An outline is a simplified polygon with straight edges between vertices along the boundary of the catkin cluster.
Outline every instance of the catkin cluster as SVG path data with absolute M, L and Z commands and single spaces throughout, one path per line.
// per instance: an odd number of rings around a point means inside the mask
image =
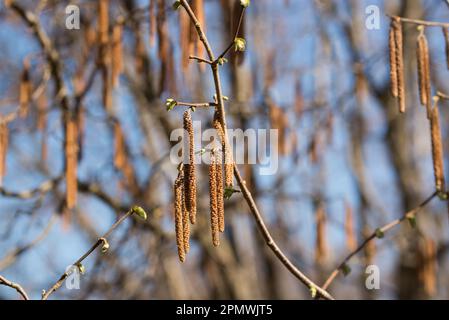
M 426 109 L 427 117 L 430 122 L 430 127 L 432 151 L 432 156 L 436 190 L 441 198 L 447 198 L 447 194 L 445 188 L 444 165 L 444 158 L 443 145 L 441 136 L 440 119 L 438 106 L 439 96 L 432 97 L 432 85 L 430 69 L 430 58 L 428 41 L 425 32 L 425 25 L 419 25 L 417 29 L 419 33 L 417 38 L 416 51 L 418 80 L 419 94 L 421 103 Z M 400 112 L 405 112 L 405 92 L 404 77 L 403 46 L 402 23 L 400 17 L 394 17 L 391 22 L 389 36 L 391 91 L 393 96 L 398 99 Z M 449 69 L 449 31 L 447 27 L 442 28 L 446 46 L 446 58 Z
M 196 199 L 197 195 L 196 188 L 195 151 L 193 122 L 192 124 L 191 111 L 185 111 L 183 118 L 183 125 L 186 136 L 185 138 L 188 140 L 188 154 L 185 155 L 188 157 L 188 162 L 180 164 L 178 175 L 174 185 L 174 195 L 175 227 L 179 258 L 181 262 L 185 261 L 185 257 L 190 248 L 190 224 L 196 224 L 196 213 L 197 209 L 196 204 Z

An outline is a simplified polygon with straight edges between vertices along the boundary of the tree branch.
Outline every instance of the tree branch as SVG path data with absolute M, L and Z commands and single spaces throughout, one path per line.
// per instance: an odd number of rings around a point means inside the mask
M 325 282 L 322 289 L 328 290 L 327 289 L 335 279 L 341 271 L 343 271 L 346 265 L 350 259 L 361 251 L 372 241 L 378 237 L 379 233 L 383 234 L 387 232 L 407 219 L 413 218 L 429 203 L 439 194 L 435 192 L 430 196 L 417 207 L 411 210 L 406 213 L 400 218 L 393 221 L 377 229 L 369 236 L 352 252 L 346 257 L 330 275 Z
M 27 294 L 24 289 L 20 285 L 9 280 L 0 275 L 0 285 L 3 285 L 14 289 L 21 295 L 24 300 L 29 300 L 29 298 Z
M 144 216 L 146 220 L 146 214 L 142 208 L 136 206 L 132 208 L 112 225 L 109 230 L 94 243 L 92 247 L 77 260 L 72 265 L 79 267 L 84 260 L 101 245 L 107 243 L 107 239 L 111 234 L 123 221 L 134 213 L 139 214 L 137 215 L 142 216 L 141 212 L 145 213 Z M 50 295 L 60 288 L 69 275 L 68 271 L 64 273 L 52 287 L 48 291 L 44 291 L 42 296 L 42 300 L 47 300 Z

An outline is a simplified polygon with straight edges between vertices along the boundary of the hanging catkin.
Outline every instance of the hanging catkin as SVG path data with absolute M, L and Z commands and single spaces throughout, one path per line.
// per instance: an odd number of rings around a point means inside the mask
M 419 26 L 418 29 L 420 33 L 418 37 L 417 44 L 417 56 L 418 74 L 419 82 L 420 100 L 422 105 L 426 107 L 428 117 L 430 116 L 431 104 L 431 92 L 430 69 L 430 60 L 429 55 L 428 42 L 424 32 L 425 30 L 423 26 Z
M 209 189 L 210 203 L 211 227 L 212 241 L 214 246 L 219 246 L 219 226 L 218 215 L 217 192 L 217 179 L 216 171 L 217 173 L 216 153 L 214 149 L 211 153 L 211 156 L 209 168 Z
M 421 263 L 420 278 L 423 283 L 424 291 L 428 297 L 432 297 L 436 294 L 437 285 L 436 266 L 437 268 L 436 259 L 436 248 L 435 243 L 432 239 L 428 238 L 424 238 L 422 242 L 421 249 L 421 257 L 422 261 Z
M 406 110 L 405 93 L 404 66 L 403 54 L 403 41 L 402 26 L 401 21 L 399 17 L 395 17 L 392 21 L 392 26 L 394 34 L 394 39 L 396 59 L 397 87 L 397 95 L 399 107 L 399 111 L 403 114 Z
M 76 120 L 70 115 L 66 122 L 66 133 L 65 137 L 66 141 L 65 147 L 66 169 L 66 201 L 68 209 L 72 209 L 76 205 L 77 195 L 77 161 L 78 159 L 77 154 L 78 150 L 77 141 L 77 129 Z
M 222 158 L 220 153 L 217 153 L 216 169 L 216 173 L 217 195 L 217 204 L 218 218 L 219 230 L 220 232 L 224 232 L 225 228 L 224 211 L 224 196 L 223 173 L 223 167 L 222 162 L 223 164 Z
M 29 71 L 30 67 L 29 60 L 25 59 L 23 63 L 23 69 L 20 82 L 19 93 L 19 104 L 20 102 L 19 110 L 19 115 L 22 119 L 28 115 L 29 107 L 31 100 L 32 90 L 30 76 Z
M 434 105 L 431 112 L 430 124 L 431 128 L 431 135 L 432 153 L 435 182 L 436 190 L 439 192 L 445 192 L 444 164 L 443 151 L 443 147 L 441 135 L 438 104 L 439 98 L 434 96 Z
M 389 48 L 390 66 L 390 70 L 391 90 L 392 96 L 396 98 L 398 97 L 398 75 L 397 58 L 397 53 L 395 35 L 396 35 L 394 25 L 394 20 L 392 20 L 390 25 L 389 34 Z
M 324 207 L 320 202 L 317 206 L 315 214 L 316 230 L 316 239 L 315 256 L 315 260 L 317 264 L 321 264 L 325 261 L 327 253 L 326 239 L 326 215 Z
M 190 222 L 195 225 L 196 219 L 196 213 L 197 209 L 196 205 L 197 189 L 196 173 L 195 164 L 195 155 L 194 132 L 192 120 L 191 111 L 185 111 L 183 119 L 183 123 L 184 129 L 187 134 L 189 154 L 188 162 L 185 166 L 185 177 L 184 181 L 185 197 L 185 203 L 186 209 L 189 213 L 190 217 Z
M 346 239 L 346 243 L 348 252 L 353 252 L 355 251 L 357 247 L 357 243 L 354 228 L 354 221 L 353 212 L 351 207 L 349 203 L 345 201 L 345 224 L 344 224 Z
M 189 51 L 190 37 L 189 39 L 190 33 L 190 20 L 188 15 L 185 10 L 179 10 L 179 26 L 180 30 L 179 34 L 180 48 L 181 52 L 180 56 L 181 60 L 182 70 L 186 73 L 189 63 L 189 55 L 190 55 Z
M 114 88 L 118 87 L 120 74 L 122 73 L 123 65 L 122 40 L 123 26 L 120 22 L 114 26 L 113 30 L 113 34 L 112 39 L 113 37 L 112 60 L 112 85 Z
M 443 33 L 445 40 L 445 49 L 446 59 L 447 67 L 449 70 L 449 28 L 447 27 L 443 27 Z
M 154 46 L 155 42 L 156 28 L 156 17 L 155 12 L 156 0 L 149 0 L 149 35 L 150 45 L 151 47 Z
M 217 133 L 218 137 L 221 142 L 221 146 L 224 162 L 224 166 L 225 184 L 226 188 L 232 188 L 233 184 L 233 174 L 234 166 L 232 158 L 232 152 L 229 146 L 229 143 L 226 136 L 222 125 L 220 120 L 220 116 L 218 110 L 214 114 L 213 125 Z
M 114 127 L 113 125 L 114 131 L 114 165 L 116 169 L 121 170 L 124 168 L 126 160 L 126 153 L 124 139 L 123 133 L 120 125 L 118 122 L 114 122 Z
M 175 223 L 175 227 L 176 239 L 178 251 L 179 260 L 184 263 L 185 259 L 185 246 L 184 242 L 183 219 L 183 180 L 182 171 L 179 171 L 178 177 L 175 181 L 174 186 L 174 203 Z
M 98 24 L 99 24 L 98 28 L 99 36 L 99 41 L 101 45 L 105 45 L 108 43 L 109 37 L 108 31 L 109 27 L 109 0 L 99 0 L 98 5 L 98 14 L 99 20 Z
M 186 203 L 185 199 L 186 195 L 185 182 L 186 177 L 184 173 L 183 182 L 182 202 L 183 208 L 183 214 L 182 212 L 183 220 L 183 239 L 185 255 L 189 252 L 190 248 L 190 231 L 189 216 L 189 212 L 186 208 Z
M 6 122 L 2 121 L 0 123 L 0 186 L 2 185 L 3 181 L 3 177 L 5 176 L 6 172 L 6 157 L 8 149 L 9 141 L 9 134 L 8 125 Z

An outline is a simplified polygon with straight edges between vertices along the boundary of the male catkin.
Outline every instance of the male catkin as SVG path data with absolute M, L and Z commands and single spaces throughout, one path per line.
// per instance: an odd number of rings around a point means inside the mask
M 217 183 L 216 178 L 217 166 L 216 159 L 215 150 L 211 152 L 211 158 L 209 168 L 209 189 L 210 205 L 211 227 L 212 241 L 214 246 L 219 246 L 219 226 L 218 215 L 217 192 Z
M 217 202 L 218 218 L 219 230 L 220 232 L 224 232 L 225 228 L 224 213 L 224 195 L 223 176 L 223 172 L 222 157 L 217 154 L 216 176 L 217 190 Z
M 23 63 L 23 69 L 20 82 L 19 91 L 19 116 L 22 118 L 26 117 L 29 111 L 29 107 L 31 100 L 32 90 L 30 76 L 29 71 L 30 67 L 29 60 L 25 59 Z
M 123 26 L 120 22 L 114 26 L 113 31 L 112 42 L 113 40 L 112 47 L 112 85 L 115 89 L 119 83 L 119 77 L 122 72 L 123 66 L 122 40 Z
M 394 37 L 395 41 L 396 53 L 397 78 L 398 99 L 399 111 L 403 114 L 406 110 L 405 91 L 404 68 L 404 62 L 403 55 L 404 57 L 403 48 L 403 41 L 402 24 L 400 18 L 396 17 L 393 20 Z
M 185 259 L 185 251 L 183 221 L 183 178 L 182 171 L 179 171 L 178 177 L 175 181 L 174 186 L 174 204 L 175 224 L 176 242 L 177 244 L 179 260 L 184 263 Z
M 419 25 L 418 29 L 420 33 L 418 37 L 417 44 L 417 61 L 418 69 L 419 87 L 421 104 L 427 108 L 427 115 L 430 116 L 431 96 L 430 68 L 429 53 L 428 42 L 424 32 L 424 27 Z
M 398 73 L 397 60 L 397 53 L 396 46 L 394 22 L 393 19 L 390 24 L 389 35 L 389 46 L 390 68 L 391 90 L 391 92 L 393 97 L 397 98 L 398 96 L 398 76 L 397 71 Z
M 69 116 L 66 122 L 65 128 L 66 130 L 65 142 L 66 174 L 66 203 L 68 209 L 72 209 L 76 204 L 77 196 L 77 178 L 78 144 L 77 123 L 73 116 Z
M 438 104 L 439 98 L 434 96 L 434 105 L 431 112 L 430 124 L 431 128 L 431 135 L 432 153 L 435 182 L 436 190 L 439 192 L 445 192 L 444 164 L 443 151 L 443 146 L 442 142 L 440 125 Z
M 0 185 L 2 185 L 3 177 L 5 176 L 6 170 L 6 158 L 9 142 L 9 134 L 8 125 L 6 122 L 2 121 L 0 123 Z
M 184 188 L 185 192 L 185 206 L 190 216 L 190 222 L 195 225 L 196 219 L 196 213 L 197 209 L 196 204 L 196 196 L 197 192 L 196 189 L 197 183 L 196 179 L 195 162 L 195 155 L 194 132 L 192 120 L 191 111 L 185 111 L 184 115 L 183 120 L 184 129 L 188 136 L 189 158 L 189 163 L 184 166 L 185 168 Z

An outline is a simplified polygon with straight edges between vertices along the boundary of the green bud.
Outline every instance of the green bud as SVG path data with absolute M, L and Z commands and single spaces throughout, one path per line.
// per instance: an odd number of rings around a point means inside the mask
M 105 238 L 102 238 L 100 239 L 103 243 L 101 250 L 102 253 L 106 253 L 108 250 L 110 246 L 108 242 Z
M 408 222 L 409 220 L 410 225 L 412 228 L 416 228 L 417 224 L 416 220 L 416 216 L 412 215 L 408 216 L 407 217 Z
M 223 96 L 223 100 L 225 101 L 229 101 L 229 97 L 227 96 Z
M 144 220 L 148 219 L 147 218 L 147 214 L 144 209 L 138 206 L 133 206 L 132 208 L 132 212 L 136 214 Z
M 234 48 L 236 52 L 238 51 L 242 52 L 246 50 L 246 43 L 245 39 L 237 37 L 234 41 Z
M 236 190 L 231 187 L 226 187 L 224 191 L 224 198 L 228 200 L 231 198 L 234 193 L 237 193 L 241 191 Z
M 349 275 L 351 272 L 351 268 L 346 264 L 344 264 L 341 268 L 341 270 L 343 274 L 345 277 Z
M 317 291 L 316 287 L 312 286 L 311 288 L 310 286 L 310 293 L 312 298 L 315 299 L 317 295 Z
M 449 198 L 449 194 L 445 192 L 438 192 L 438 196 L 440 200 L 445 201 L 447 201 Z
M 177 104 L 177 101 L 171 98 L 168 98 L 166 101 L 165 106 L 166 104 L 167 111 L 171 111 Z
M 83 264 L 79 263 L 77 266 L 80 273 L 80 274 L 84 275 L 82 274 L 85 274 L 86 270 Z
M 250 0 L 240 0 L 240 3 L 242 7 L 247 8 L 250 4 Z
M 379 228 L 377 229 L 376 229 L 375 233 L 377 238 L 381 239 L 384 238 L 384 232 Z
M 227 59 L 222 57 L 223 58 L 220 58 L 218 59 L 218 63 L 219 65 L 223 65 L 229 61 Z
M 178 0 L 174 2 L 172 6 L 173 10 L 177 10 L 181 5 L 181 1 L 179 0 Z

